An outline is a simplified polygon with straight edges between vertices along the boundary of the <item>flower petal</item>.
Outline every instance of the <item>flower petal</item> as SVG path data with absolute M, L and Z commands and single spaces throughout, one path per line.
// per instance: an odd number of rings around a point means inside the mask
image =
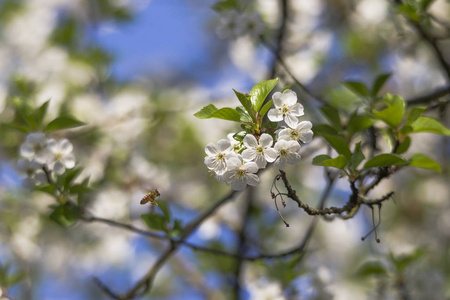
M 244 137 L 243 142 L 243 144 L 248 148 L 254 148 L 258 146 L 258 143 L 254 135 L 250 134 L 248 134 Z
M 70 169 L 74 167 L 75 165 L 75 158 L 73 154 L 70 153 L 66 155 L 61 159 L 61 161 L 67 169 Z
M 71 153 L 73 149 L 73 145 L 66 139 L 64 139 L 59 142 L 60 150 L 62 154 L 67 154 Z
M 288 89 L 283 92 L 284 103 L 286 103 L 289 107 L 295 105 L 297 102 L 297 96 L 295 92 L 289 89 Z
M 297 116 L 296 118 L 295 116 L 291 114 L 287 114 L 285 117 L 285 121 L 286 123 L 289 127 L 294 128 L 297 126 L 298 122 Z
M 20 155 L 24 157 L 31 157 L 36 154 L 35 153 L 35 152 L 33 144 L 29 143 L 30 142 L 26 142 L 20 146 Z
M 247 175 L 246 176 L 246 181 L 248 185 L 254 186 L 258 185 L 260 181 L 258 176 L 255 174 L 249 174 Z
M 276 150 L 272 148 L 268 148 L 264 153 L 264 156 L 267 162 L 274 162 L 278 155 L 277 151 Z
M 231 182 L 231 186 L 233 190 L 240 191 L 242 191 L 246 189 L 247 183 L 243 176 L 239 179 L 235 180 Z
M 59 161 L 55 163 L 53 169 L 54 173 L 58 175 L 62 175 L 65 171 L 65 169 L 64 165 L 60 162 Z
M 218 141 L 218 147 L 217 147 L 219 151 L 219 152 L 223 152 L 230 149 L 228 148 L 231 148 L 231 142 L 229 140 L 225 139 L 222 139 Z
M 304 133 L 300 133 L 300 137 L 299 137 L 302 142 L 304 143 L 308 143 L 312 141 L 313 137 L 313 131 L 309 130 L 308 131 Z
M 283 120 L 283 116 L 279 110 L 275 108 L 274 109 L 270 109 L 268 113 L 268 117 L 270 121 L 275 122 L 279 122 Z
M 275 108 L 281 108 L 283 106 L 284 102 L 282 94 L 279 92 L 275 92 L 277 93 L 274 93 L 272 97 Z
M 280 156 L 281 157 L 279 157 L 275 160 L 274 165 L 275 167 L 281 170 L 285 170 L 284 169 L 286 165 L 286 159 Z
M 260 136 L 259 143 L 260 145 L 264 147 L 271 147 L 273 143 L 273 137 L 268 134 L 264 133 Z
M 260 154 L 261 155 L 257 155 L 255 160 L 254 162 L 256 163 L 257 167 L 261 169 L 266 167 L 267 163 L 264 157 L 264 155 Z
M 259 169 L 257 164 L 254 162 L 249 162 L 245 163 L 242 167 L 246 172 L 251 173 L 256 173 L 258 170 Z
M 286 158 L 288 163 L 290 164 L 294 164 L 301 160 L 301 158 L 300 154 L 296 153 L 289 153 Z
M 35 175 L 35 179 L 38 184 L 46 184 L 47 182 L 47 177 L 45 173 L 43 172 L 37 172 Z
M 304 115 L 304 110 L 303 106 L 299 103 L 295 103 L 291 108 L 291 114 L 295 116 L 300 116 Z
M 252 161 L 256 158 L 257 154 L 257 152 L 253 149 L 247 149 L 242 152 L 242 157 L 244 161 Z
M 205 149 L 205 153 L 209 156 L 215 156 L 218 152 L 217 146 L 215 145 L 211 142 L 210 142 L 206 145 Z

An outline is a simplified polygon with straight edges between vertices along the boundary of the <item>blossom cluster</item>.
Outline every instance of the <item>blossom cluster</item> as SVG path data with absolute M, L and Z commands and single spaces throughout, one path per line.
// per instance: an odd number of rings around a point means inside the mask
M 287 126 L 280 127 L 271 134 L 267 133 L 247 133 L 240 142 L 238 141 L 235 134 L 229 134 L 227 139 L 222 139 L 218 141 L 217 145 L 211 142 L 207 144 L 205 148 L 206 156 L 204 162 L 208 169 L 216 175 L 216 179 L 229 185 L 235 190 L 241 191 L 245 189 L 247 185 L 255 186 L 259 183 L 258 170 L 266 167 L 268 163 L 273 163 L 276 168 L 284 170 L 287 164 L 295 164 L 301 159 L 300 152 L 302 144 L 309 143 L 313 139 L 312 123 L 308 121 L 299 121 L 298 117 L 304 115 L 303 106 L 297 102 L 297 96 L 294 91 L 287 89 L 283 93 L 279 92 L 274 93 L 272 98 L 275 107 L 269 110 L 268 115 L 269 120 L 273 122 L 284 122 Z
M 66 169 L 72 169 L 75 165 L 75 158 L 72 153 L 73 147 L 71 143 L 66 139 L 59 140 L 49 139 L 41 132 L 35 132 L 28 135 L 25 142 L 20 147 L 20 154 L 23 158 L 18 160 L 16 167 L 16 171 L 21 175 L 25 177 L 22 182 L 22 186 L 27 189 L 33 189 L 36 184 L 43 184 L 47 183 L 48 178 L 47 176 L 52 172 L 57 175 L 60 175 L 64 173 Z M 48 173 L 47 175 L 44 171 L 44 168 Z

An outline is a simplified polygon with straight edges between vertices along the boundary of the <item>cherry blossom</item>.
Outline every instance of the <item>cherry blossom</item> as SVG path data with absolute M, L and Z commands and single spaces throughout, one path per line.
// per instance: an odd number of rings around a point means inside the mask
M 253 161 L 257 164 L 258 168 L 265 168 L 268 162 L 274 162 L 277 156 L 277 152 L 271 147 L 273 143 L 273 138 L 268 134 L 265 133 L 260 136 L 259 141 L 256 139 L 254 135 L 248 134 L 245 137 L 243 141 L 244 144 L 247 149 L 242 152 L 242 157 L 244 161 Z
M 297 96 L 295 92 L 291 90 L 287 89 L 282 93 L 278 92 L 274 93 L 272 97 L 275 108 L 269 110 L 268 115 L 269 120 L 275 122 L 279 122 L 284 120 L 289 127 L 294 128 L 298 125 L 298 117 L 304 115 L 304 111 L 303 106 L 299 103 L 297 103 Z
M 227 160 L 228 170 L 224 173 L 223 177 L 224 181 L 231 185 L 232 190 L 241 191 L 245 190 L 247 185 L 255 186 L 259 184 L 259 177 L 255 174 L 258 170 L 258 165 L 254 162 L 246 162 L 244 163 L 242 158 L 240 155 L 236 155 Z
M 286 128 L 280 131 L 278 135 L 279 139 L 289 140 L 300 141 L 304 143 L 308 143 L 311 142 L 313 137 L 313 133 L 311 129 L 312 127 L 312 123 L 308 121 L 301 121 L 294 129 L 290 128 Z
M 279 156 L 275 161 L 274 166 L 283 171 L 287 163 L 292 164 L 298 162 L 301 158 L 300 154 L 299 154 L 301 146 L 298 142 L 294 141 L 279 140 L 275 145 L 274 148 L 277 152 Z

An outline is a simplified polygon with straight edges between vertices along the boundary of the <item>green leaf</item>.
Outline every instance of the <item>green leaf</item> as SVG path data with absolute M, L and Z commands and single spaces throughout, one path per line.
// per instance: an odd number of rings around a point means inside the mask
M 330 123 L 336 130 L 341 131 L 342 129 L 341 122 L 340 118 L 339 113 L 336 109 L 330 106 L 323 106 L 319 108 L 321 111 Z
M 45 116 L 50 102 L 50 100 L 48 100 L 39 107 L 35 113 L 35 118 L 37 126 L 40 127 Z
M 175 219 L 174 222 L 172 229 L 170 233 L 171 237 L 176 237 L 180 236 L 183 232 L 184 230 L 182 225 L 182 221 L 179 219 Z
M 321 134 L 327 141 L 339 154 L 343 154 L 347 159 L 348 160 L 350 160 L 351 156 L 351 152 L 347 143 L 341 138 L 337 136 L 325 134 Z
M 450 129 L 447 128 L 441 123 L 437 120 L 432 118 L 426 117 L 419 117 L 416 121 L 411 124 L 411 125 L 413 129 L 412 133 L 423 132 L 430 132 L 443 135 L 449 136 L 450 134 Z
M 388 130 L 380 130 L 381 135 L 382 135 L 386 142 L 389 147 L 390 150 L 392 151 L 395 145 L 396 141 L 396 136 L 395 138 L 393 131 L 390 129 L 386 129 Z
M 338 131 L 334 128 L 329 125 L 325 124 L 316 124 L 312 129 L 314 133 L 315 136 L 326 134 L 333 135 L 337 135 L 338 133 Z
M 266 104 L 264 104 L 260 112 L 260 116 L 263 117 L 264 117 L 270 108 L 272 107 L 273 103 L 273 99 L 269 100 Z
M 12 123 L 8 123 L 0 124 L 0 126 L 8 129 L 17 130 L 24 133 L 27 133 L 33 130 L 27 126 L 22 125 L 15 122 L 10 122 Z
M 88 193 L 93 191 L 92 188 L 90 188 L 84 184 L 76 184 L 71 187 L 70 188 L 70 194 L 79 194 Z
M 250 99 L 252 104 L 252 108 L 258 113 L 260 109 L 266 98 L 271 91 L 272 91 L 279 81 L 279 77 L 275 79 L 269 80 L 261 82 L 255 85 L 250 92 Z
M 193 115 L 196 117 L 202 119 L 215 118 L 232 121 L 239 122 L 240 122 L 240 115 L 238 111 L 232 108 L 227 107 L 219 109 L 217 109 L 214 105 L 210 104 L 201 109 L 201 110 Z
M 287 90 L 290 89 L 290 85 L 287 85 L 287 86 L 283 88 L 280 92 L 282 93 Z
M 68 227 L 72 225 L 77 221 L 79 216 L 79 212 L 78 208 L 69 203 L 65 203 L 67 204 L 60 205 L 55 207 L 53 211 L 50 215 L 49 217 L 51 220 L 64 227 Z
M 247 132 L 246 131 L 242 131 L 237 133 L 236 132 L 233 136 L 233 140 L 234 139 L 237 141 L 242 142 L 244 138 L 247 134 Z
M 70 186 L 74 179 L 81 173 L 82 169 L 77 168 L 66 171 L 64 178 L 63 185 L 65 190 L 67 190 Z
M 46 128 L 46 131 L 52 131 L 64 129 L 79 127 L 87 124 L 85 123 L 80 121 L 73 117 L 69 116 L 63 116 L 55 119 L 48 124 Z
M 347 125 L 347 129 L 351 137 L 352 136 L 358 132 L 366 129 L 373 125 L 374 121 L 368 116 L 366 115 L 362 115 L 352 114 L 349 119 Z
M 428 108 L 426 108 L 415 107 L 410 110 L 409 111 L 407 116 L 405 125 L 410 125 L 416 121 L 427 109 Z
M 166 201 L 159 199 L 154 201 L 158 204 L 159 209 L 160 208 L 164 215 L 167 223 L 169 223 L 171 219 L 171 215 L 170 210 Z
M 349 166 L 351 170 L 356 170 L 359 165 L 365 158 L 365 157 L 362 151 L 361 150 L 361 142 L 360 142 L 355 145 L 355 149 L 353 153 L 352 154 L 350 161 L 350 165 Z
M 35 189 L 36 191 L 40 191 L 51 195 L 54 195 L 55 187 L 54 185 L 45 185 L 43 186 L 36 186 Z
M 408 150 L 411 143 L 411 139 L 408 135 L 399 145 L 397 148 L 396 154 L 400 154 L 404 153 Z
M 211 114 L 218 110 L 213 104 L 209 104 L 201 109 L 201 110 L 194 114 L 194 116 L 200 119 L 206 119 L 210 118 Z
M 403 255 L 396 258 L 391 253 L 390 256 L 392 261 L 397 269 L 397 270 L 402 271 L 409 265 L 420 258 L 426 253 L 425 249 L 421 248 L 420 248 L 409 254 Z
M 442 170 L 439 164 L 425 155 L 424 154 L 416 153 L 410 158 L 410 166 L 421 168 L 433 170 L 439 172 L 443 171 Z
M 238 106 L 240 107 L 236 107 L 236 111 L 239 113 L 240 117 L 240 122 L 245 123 L 247 123 L 252 124 L 253 120 L 252 119 L 243 106 Z
M 233 90 L 235 93 L 240 102 L 250 117 L 251 116 L 253 120 L 254 118 L 255 113 L 252 108 L 252 104 L 247 95 L 240 93 L 233 89 Z
M 361 96 L 365 97 L 368 96 L 368 90 L 366 86 L 363 83 L 354 81 L 344 81 L 346 82 L 342 82 L 344 86 L 348 88 L 349 90 L 358 95 Z
M 383 87 L 386 81 L 390 78 L 391 74 L 392 73 L 384 73 L 386 74 L 382 74 L 377 77 L 374 83 L 371 91 L 371 95 L 374 97 L 376 97 L 381 88 Z
M 365 170 L 366 168 L 381 167 L 385 167 L 395 165 L 407 164 L 409 162 L 400 156 L 393 154 L 385 153 L 374 157 L 368 161 L 366 163 L 364 166 Z
M 404 112 L 405 107 L 405 103 L 403 99 L 399 96 L 395 95 L 391 95 L 387 94 L 382 100 L 389 106 L 387 108 L 381 111 L 373 110 L 373 113 L 376 117 L 384 122 L 394 129 L 394 128 L 398 127 L 402 120 Z
M 381 262 L 375 261 L 369 261 L 360 266 L 356 274 L 359 277 L 380 276 L 387 276 L 388 274 L 387 270 L 385 268 L 382 264 Z
M 343 155 L 341 154 L 335 158 L 332 158 L 327 155 L 319 155 L 314 158 L 312 162 L 313 165 L 320 166 L 325 166 L 334 167 L 339 169 L 344 170 L 348 162 L 348 159 Z
M 218 12 L 225 11 L 233 9 L 235 9 L 237 6 L 236 0 L 224 0 L 218 2 L 210 8 Z
M 161 231 L 165 231 L 166 229 L 166 217 L 162 215 L 155 213 L 147 213 L 141 215 L 141 218 L 150 229 Z
M 397 9 L 398 13 L 402 14 L 408 17 L 412 20 L 416 22 L 420 21 L 420 16 L 417 12 L 415 7 L 412 5 L 408 3 L 406 4 L 399 5 Z

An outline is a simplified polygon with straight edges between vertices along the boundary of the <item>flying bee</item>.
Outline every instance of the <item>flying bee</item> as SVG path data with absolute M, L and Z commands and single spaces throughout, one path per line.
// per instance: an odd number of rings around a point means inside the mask
M 157 189 L 153 189 L 149 191 L 147 195 L 146 195 L 141 199 L 140 204 L 144 205 L 145 204 L 149 202 L 150 202 L 150 204 L 158 206 L 157 202 L 155 200 L 159 195 L 160 197 L 160 193 Z

